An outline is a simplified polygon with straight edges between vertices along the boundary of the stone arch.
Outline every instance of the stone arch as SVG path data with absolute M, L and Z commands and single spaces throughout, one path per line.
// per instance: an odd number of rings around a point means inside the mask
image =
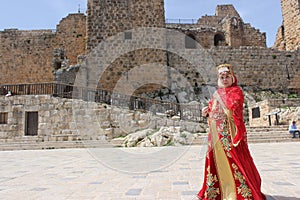
M 138 80 L 138 76 L 142 77 L 146 80 L 148 77 L 143 77 L 144 74 L 149 76 L 149 72 L 153 72 L 152 66 L 146 66 L 147 62 L 155 63 L 155 65 L 167 65 L 166 60 L 166 51 L 159 49 L 154 49 L 140 48 L 133 51 L 126 52 L 125 54 L 121 55 L 110 63 L 99 78 L 98 87 L 99 88 L 107 90 L 113 90 L 118 80 L 125 77 L 126 81 L 131 81 L 133 85 Z M 135 75 L 129 73 L 134 67 L 144 66 L 144 68 L 139 68 L 140 72 Z M 134 57 L 143 57 L 143 59 L 138 59 Z
M 116 91 L 116 86 L 118 81 L 122 80 L 121 86 L 125 87 L 117 92 L 126 92 L 131 94 L 135 89 L 126 89 L 131 86 L 138 88 L 139 86 L 141 91 L 135 90 L 136 93 L 142 94 L 148 92 L 139 85 L 147 83 L 158 83 L 166 87 L 171 88 L 172 92 L 176 93 L 174 83 L 175 81 L 178 88 L 177 92 L 179 88 L 183 88 L 186 84 L 190 85 L 194 90 L 204 83 L 203 77 L 197 69 L 197 66 L 193 66 L 189 61 L 182 57 L 166 50 L 158 49 L 138 49 L 132 52 L 127 52 L 125 55 L 121 55 L 112 62 L 103 72 L 99 80 L 97 88 L 100 89 L 110 91 Z M 161 57 L 156 60 L 154 60 L 150 63 L 144 63 L 140 61 L 130 62 L 132 63 L 128 64 L 130 59 L 136 54 L 140 55 L 142 50 L 142 56 L 148 56 L 144 54 L 150 54 L 154 51 L 159 55 L 163 55 L 163 57 L 168 57 L 170 61 L 159 62 Z M 149 86 L 149 92 L 154 92 L 150 89 L 161 89 L 159 88 Z
M 94 49 L 90 52 L 82 66 L 78 72 L 75 82 L 75 86 L 93 88 L 97 88 L 99 80 L 104 77 L 107 70 L 114 70 L 109 67 L 113 61 L 129 52 L 132 52 L 141 49 L 156 49 L 170 52 L 187 61 L 193 66 L 195 66 L 195 71 L 199 74 L 206 74 L 203 78 L 207 84 L 215 84 L 214 76 L 216 76 L 211 69 L 215 67 L 215 64 L 209 53 L 196 42 L 196 49 L 185 49 L 185 37 L 186 35 L 178 31 L 161 28 L 150 28 L 139 28 L 131 30 L 132 34 L 132 40 L 124 40 L 124 33 L 120 33 L 102 42 Z M 182 85 L 178 86 L 184 93 L 179 100 L 181 102 L 191 101 L 193 91 L 191 89 L 192 87 L 187 80 Z M 171 68 L 161 64 L 162 65 L 157 65 L 162 68 L 159 70 L 170 70 Z M 148 76 L 152 76 L 149 70 Z M 126 74 L 120 77 L 126 78 Z M 166 81 L 164 80 L 155 80 L 158 81 Z M 114 91 L 117 91 L 115 86 Z M 94 99 L 91 95 L 90 98 Z
M 215 34 L 214 39 L 214 46 L 224 46 L 221 44 L 225 42 L 225 37 L 223 33 L 219 32 Z
M 164 88 L 168 88 L 168 89 L 172 95 L 176 96 L 176 103 L 184 102 L 186 101 L 184 96 L 180 95 L 180 91 L 185 90 L 193 94 L 193 86 L 189 79 L 186 78 L 184 74 L 182 74 L 176 69 L 169 66 L 163 65 L 159 65 L 156 63 L 151 63 L 135 67 L 128 71 L 128 75 L 120 77 L 120 78 L 117 82 L 114 87 L 114 92 L 118 94 L 122 93 L 131 96 L 140 95 L 144 93 L 152 93 L 156 91 L 160 90 Z M 155 77 L 150 77 L 149 74 L 145 74 L 144 71 L 145 68 L 151 68 L 153 73 L 155 74 Z M 176 87 L 174 83 L 170 83 L 170 80 L 182 80 L 176 82 Z

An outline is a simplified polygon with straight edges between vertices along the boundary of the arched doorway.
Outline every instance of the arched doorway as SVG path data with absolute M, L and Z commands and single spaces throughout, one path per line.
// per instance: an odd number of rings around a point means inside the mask
M 217 33 L 214 37 L 214 46 L 225 46 L 221 44 L 224 43 L 225 39 L 225 38 L 223 33 Z

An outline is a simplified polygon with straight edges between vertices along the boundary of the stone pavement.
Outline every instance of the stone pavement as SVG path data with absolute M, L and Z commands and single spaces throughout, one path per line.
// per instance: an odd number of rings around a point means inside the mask
M 201 187 L 203 176 L 204 157 L 206 150 L 206 145 L 197 145 L 199 146 L 144 148 L 97 148 L 38 150 L 0 151 L 0 199 L 7 200 L 45 200 L 49 199 L 62 200 L 130 200 L 136 199 L 141 200 L 153 200 L 157 199 L 168 200 L 192 200 Z M 300 143 L 295 141 L 290 143 L 264 143 L 250 144 L 250 150 L 262 178 L 262 189 L 269 199 L 284 200 L 300 200 Z

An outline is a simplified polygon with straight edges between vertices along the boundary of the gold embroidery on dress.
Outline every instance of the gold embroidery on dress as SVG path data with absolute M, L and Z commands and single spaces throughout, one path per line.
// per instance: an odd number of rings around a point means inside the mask
M 221 141 L 224 149 L 226 151 L 226 155 L 231 158 L 232 157 L 230 153 L 229 152 L 231 149 L 231 139 L 229 133 L 228 135 L 228 130 L 227 128 L 228 126 L 226 122 L 224 122 L 223 125 L 223 129 L 220 134 L 222 135 Z
M 246 199 L 244 200 L 251 199 L 252 195 L 251 190 L 246 183 L 245 180 L 244 176 L 238 171 L 238 167 L 234 164 L 232 164 L 232 166 L 234 170 L 234 176 L 236 181 L 237 179 L 240 183 L 240 185 L 241 186 L 237 187 L 238 194 L 240 194 Z
M 206 180 L 207 188 L 205 192 L 205 196 L 207 199 L 211 199 L 212 200 L 217 198 L 218 194 L 220 194 L 219 188 L 215 188 L 214 186 L 218 180 L 217 176 L 212 174 L 211 172 L 210 174 L 210 167 L 208 167 L 207 170 L 208 173 L 207 174 Z

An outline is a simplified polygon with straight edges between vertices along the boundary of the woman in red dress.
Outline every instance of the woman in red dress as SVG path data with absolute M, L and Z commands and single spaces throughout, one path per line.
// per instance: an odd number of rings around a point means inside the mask
M 243 109 L 244 97 L 241 89 L 237 85 L 237 80 L 231 65 L 227 64 L 222 64 L 217 67 L 218 79 L 218 89 L 213 95 L 207 107 L 203 108 L 202 112 L 203 116 L 208 116 L 209 133 L 208 136 L 208 148 L 205 161 L 204 182 L 202 188 L 197 196 L 201 200 L 262 200 L 266 199 L 265 195 L 261 192 L 261 179 L 252 158 L 248 147 L 245 127 L 243 117 Z

